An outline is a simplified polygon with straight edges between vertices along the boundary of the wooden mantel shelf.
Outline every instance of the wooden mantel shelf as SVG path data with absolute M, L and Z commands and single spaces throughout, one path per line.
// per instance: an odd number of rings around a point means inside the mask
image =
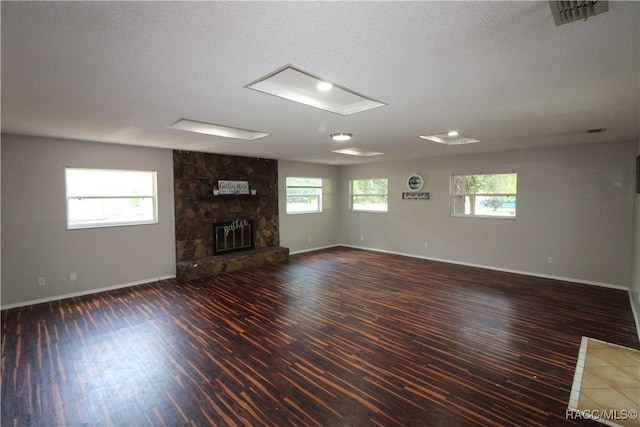
M 247 198 L 258 197 L 258 195 L 256 194 L 222 194 L 214 195 L 216 194 L 211 194 L 211 195 L 207 197 L 212 198 Z
M 200 201 L 213 201 L 223 199 L 248 199 L 269 198 L 273 198 L 273 196 L 263 195 L 255 194 L 257 195 L 245 194 L 233 194 L 215 195 L 211 194 L 211 195 L 204 196 L 184 195 L 180 197 L 185 198 L 194 198 Z

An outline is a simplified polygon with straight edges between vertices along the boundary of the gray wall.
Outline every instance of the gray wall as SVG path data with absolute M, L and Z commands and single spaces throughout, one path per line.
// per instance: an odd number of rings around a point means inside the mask
M 630 287 L 632 304 L 639 336 L 640 336 L 640 194 L 635 194 L 634 226 L 633 231 L 632 269 L 632 278 Z M 637 155 L 640 155 L 640 140 L 637 149 Z
M 175 261 L 172 152 L 167 150 L 20 136 L 2 135 L 2 249 L 2 284 L 1 295 L 3 308 L 28 302 L 43 301 L 110 288 L 139 283 L 175 275 Z M 73 167 L 156 170 L 158 180 L 159 224 L 150 225 L 71 230 L 66 230 L 65 166 Z M 47 286 L 39 286 L 36 279 L 41 276 L 46 278 Z M 79 280 L 71 283 L 69 275 L 76 271 Z
M 634 158 L 640 151 L 640 143 L 619 143 L 517 151 L 490 154 L 443 157 L 342 167 L 279 160 L 279 205 L 281 245 L 289 247 L 292 253 L 341 244 L 503 269 L 631 288 L 636 314 L 640 311 L 640 195 L 635 195 Z M 42 138 L 2 135 L 0 171 L 2 190 L 1 303 L 5 307 L 148 281 L 175 275 L 175 246 L 171 151 L 155 149 Z M 155 225 L 77 230 L 66 230 L 64 182 L 64 169 L 67 165 L 75 167 L 154 169 L 158 171 L 159 209 L 160 224 Z M 449 178 L 452 173 L 508 172 L 515 170 L 519 176 L 518 219 L 512 220 L 455 218 L 449 216 Z M 382 176 L 390 178 L 390 212 L 386 214 L 351 213 L 348 209 L 349 179 Z M 324 211 L 318 214 L 287 215 L 285 211 L 285 176 L 308 176 L 324 178 Z M 431 192 L 431 201 L 404 201 L 399 198 L 409 175 L 418 172 L 426 179 L 424 191 Z M 47 277 L 46 287 L 37 286 L 38 276 Z M 70 272 L 78 272 L 78 282 L 69 281 Z M 554 256 L 554 264 L 547 263 L 547 256 Z
M 334 166 L 280 160 L 278 173 L 280 233 L 280 245 L 290 249 L 290 253 L 295 253 L 323 247 L 336 245 L 339 241 L 339 201 L 338 168 Z M 311 177 L 323 179 L 323 213 L 286 215 L 286 176 L 297 177 Z
M 628 288 L 631 282 L 631 256 L 633 219 L 635 143 L 616 143 L 514 151 L 489 154 L 455 156 L 351 166 L 342 168 L 340 181 L 341 207 L 340 212 L 341 242 L 350 245 L 514 271 Z M 518 211 L 516 220 L 450 217 L 449 212 L 449 182 L 452 173 L 500 173 L 513 171 L 518 172 Z M 387 177 L 389 181 L 389 214 L 355 213 L 348 210 L 349 179 Z M 431 192 L 431 201 L 401 200 L 401 192 L 407 191 L 406 180 L 413 172 L 422 174 L 426 182 L 423 191 Z M 554 257 L 554 263 L 548 263 L 548 257 Z M 459 147 L 450 147 L 453 154 Z

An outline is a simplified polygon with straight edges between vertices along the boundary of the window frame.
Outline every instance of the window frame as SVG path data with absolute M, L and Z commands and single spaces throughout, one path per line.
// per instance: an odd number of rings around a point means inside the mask
M 350 208 L 350 212 L 365 213 L 383 213 L 385 214 L 389 212 L 389 178 L 367 178 L 365 179 L 350 179 L 349 184 L 349 194 L 350 200 L 349 204 Z M 357 181 L 377 181 L 382 180 L 386 181 L 386 193 L 354 193 L 354 183 Z M 355 197 L 384 197 L 386 202 L 386 206 L 384 210 L 376 209 L 356 209 L 354 201 Z
M 450 180 L 450 195 L 449 199 L 450 207 L 450 217 L 467 218 L 500 219 L 517 219 L 517 190 L 518 180 L 516 172 L 507 172 L 505 173 L 490 173 L 468 174 L 458 174 L 452 173 Z M 490 198 L 513 198 L 514 201 L 513 214 L 488 214 L 462 214 L 455 211 L 456 204 L 455 199 L 457 197 L 463 197 L 465 198 L 469 196 L 478 196 Z M 455 192 L 455 179 L 458 177 L 471 176 L 475 177 L 486 176 L 499 176 L 502 175 L 515 175 L 515 192 Z M 465 204 L 467 203 L 465 199 Z
M 290 178 L 288 175 L 285 179 L 285 211 L 287 215 L 314 214 L 323 212 L 323 199 L 322 195 L 323 191 L 323 179 L 318 177 L 292 176 Z M 317 199 L 317 209 L 313 210 L 295 211 L 289 211 L 289 188 L 294 189 L 314 189 L 316 192 L 315 196 Z M 289 185 L 289 179 L 312 179 L 319 180 L 319 185 L 315 186 L 309 185 Z
M 67 230 L 128 226 L 156 224 L 159 222 L 158 215 L 157 171 L 153 170 L 117 169 L 91 168 L 77 168 L 67 167 L 65 170 L 65 192 Z M 151 188 L 151 194 L 138 195 L 126 194 L 108 195 L 108 196 L 87 192 L 82 195 L 76 195 L 70 196 L 70 171 L 85 171 L 109 173 L 144 173 L 149 174 L 152 179 Z M 85 199 L 90 200 L 146 199 L 152 198 L 152 219 L 134 220 L 90 222 L 79 224 L 75 224 L 71 223 L 72 201 Z

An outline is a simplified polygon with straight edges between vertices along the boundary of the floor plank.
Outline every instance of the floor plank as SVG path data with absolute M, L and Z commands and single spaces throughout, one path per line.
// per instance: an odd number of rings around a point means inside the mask
M 289 262 L 190 282 L 175 279 L 82 297 L 2 311 L 2 426 L 91 426 L 118 425 L 141 426 L 265 425 L 282 426 L 499 426 L 598 425 L 591 421 L 567 420 L 565 415 L 582 335 L 640 349 L 627 292 L 347 248 L 335 248 L 291 256 Z

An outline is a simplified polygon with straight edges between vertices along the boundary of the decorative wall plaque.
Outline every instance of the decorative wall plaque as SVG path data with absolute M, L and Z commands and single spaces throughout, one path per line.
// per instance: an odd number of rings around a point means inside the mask
M 402 199 L 405 200 L 429 200 L 430 198 L 430 193 L 428 192 L 403 192 L 402 195 Z

